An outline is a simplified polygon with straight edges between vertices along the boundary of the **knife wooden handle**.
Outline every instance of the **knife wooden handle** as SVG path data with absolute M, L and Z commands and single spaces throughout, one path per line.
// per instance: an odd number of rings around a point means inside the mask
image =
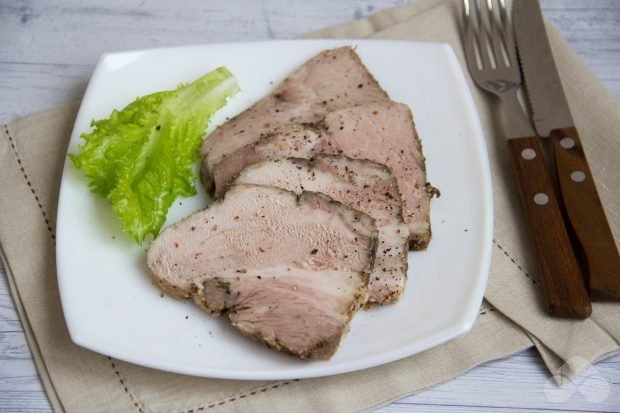
M 550 314 L 557 317 L 585 319 L 591 315 L 591 306 L 578 263 L 571 245 L 559 205 L 556 199 L 553 184 L 546 168 L 542 150 L 537 137 L 525 137 L 507 140 L 511 155 L 513 168 L 529 233 L 538 265 L 540 283 L 544 300 Z
M 586 278 L 589 289 L 592 294 L 620 298 L 620 256 L 600 199 L 576 128 L 570 127 L 551 131 L 550 137 L 560 194 L 568 224 L 571 229 L 579 251 L 583 256 L 586 269 Z

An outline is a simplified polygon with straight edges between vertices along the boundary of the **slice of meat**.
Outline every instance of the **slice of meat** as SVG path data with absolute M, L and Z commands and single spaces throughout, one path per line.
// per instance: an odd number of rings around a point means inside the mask
M 247 166 L 266 159 L 294 156 L 307 157 L 317 153 L 330 153 L 330 146 L 333 146 L 328 135 L 320 125 L 310 124 L 290 124 L 278 131 L 264 135 L 258 142 L 246 146 L 230 154 L 210 172 L 206 170 L 204 162 L 201 171 L 203 178 L 205 174 L 211 176 L 214 183 L 214 193 L 215 197 L 221 196 L 231 184 L 236 175 Z
M 223 159 L 227 155 L 247 145 L 257 141 L 263 134 L 276 132 L 282 127 L 292 122 L 302 123 L 319 121 L 326 112 L 369 102 L 388 99 L 389 98 L 363 64 L 353 48 L 347 46 L 321 52 L 302 65 L 279 85 L 273 93 L 261 99 L 248 109 L 222 125 L 205 140 L 201 150 L 204 164 L 202 178 L 207 190 L 212 191 L 213 187 L 211 172 Z
M 347 330 L 350 319 L 367 298 L 368 273 L 372 268 L 376 246 L 377 231 L 373 219 L 322 194 L 305 191 L 300 195 L 274 187 L 251 185 L 237 185 L 229 190 L 224 198 L 216 201 L 204 210 L 193 214 L 163 231 L 154 241 L 149 249 L 147 261 L 153 278 L 161 289 L 176 298 L 192 298 L 200 306 L 214 314 L 226 313 L 233 325 L 245 334 L 252 336 L 276 349 L 309 359 L 330 359 Z
M 396 301 L 403 291 L 407 273 L 407 256 L 409 231 L 403 220 L 401 199 L 396 180 L 385 166 L 367 160 L 356 160 L 339 155 L 320 155 L 310 160 L 293 158 L 265 161 L 252 165 L 241 172 L 233 184 L 254 184 L 276 186 L 299 194 L 305 191 L 321 192 L 346 205 L 363 212 L 375 219 L 378 232 L 378 244 L 374 267 L 369 278 L 369 302 L 384 304 Z
M 430 218 L 430 198 L 432 191 L 426 180 L 425 163 L 421 145 L 414 124 L 411 112 L 407 105 L 389 101 L 383 101 L 356 106 L 328 113 L 320 124 L 292 125 L 287 130 L 264 136 L 254 144 L 248 145 L 229 155 L 213 171 L 217 188 L 216 194 L 222 194 L 235 176 L 248 166 L 262 160 L 290 157 L 310 158 L 318 154 L 342 154 L 355 159 L 367 159 L 387 166 L 397 180 L 403 203 L 403 214 L 410 233 L 410 248 L 417 250 L 426 248 L 431 237 Z
M 427 183 L 425 161 L 420 140 L 415 127 L 412 114 L 407 105 L 394 102 L 380 102 L 348 108 L 329 113 L 325 116 L 324 123 L 336 146 L 348 156 L 360 159 L 368 159 L 388 166 L 396 178 L 403 201 L 403 214 L 410 231 L 410 247 L 414 249 L 425 249 L 431 237 L 430 216 L 430 199 L 434 189 Z

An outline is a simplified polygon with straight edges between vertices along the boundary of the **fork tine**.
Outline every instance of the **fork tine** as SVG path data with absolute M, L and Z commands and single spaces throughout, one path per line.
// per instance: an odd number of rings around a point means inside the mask
M 462 14 L 463 26 L 465 33 L 466 33 L 469 27 L 470 11 L 470 5 L 469 0 L 462 0 Z
M 503 99 L 507 96 L 511 98 L 521 84 L 522 80 L 519 68 L 515 58 L 516 54 L 513 35 L 508 20 L 504 0 L 462 0 L 463 8 L 463 48 L 471 78 L 479 87 Z M 496 65 L 491 65 L 489 60 L 494 57 Z M 485 1 L 484 5 L 480 5 L 480 1 Z M 497 4 L 497 11 L 493 8 Z M 516 126 L 522 127 L 525 123 Z M 482 6 L 486 10 L 481 10 Z
M 467 62 L 468 66 L 477 68 L 478 65 L 474 48 L 474 29 L 472 21 L 471 8 L 470 0 L 462 0 L 463 5 L 462 10 L 464 42 L 463 40 L 464 52 Z
M 499 6 L 499 10 L 500 20 L 502 25 L 503 39 L 504 45 L 510 66 L 517 64 L 516 50 L 516 46 L 514 40 L 514 36 L 512 31 L 512 27 L 507 15 L 505 0 L 498 0 Z
M 508 32 L 508 24 L 506 8 L 505 4 L 505 0 L 498 0 L 499 6 L 499 10 L 500 22 L 501 22 L 504 33 Z
M 490 28 L 490 41 L 492 48 L 496 67 L 505 67 L 506 65 L 503 54 L 502 49 L 502 44 L 503 33 L 498 29 L 493 4 L 493 0 L 486 0 L 487 15 Z
M 488 69 L 492 68 L 489 53 L 488 45 L 489 39 L 488 30 L 486 26 L 485 21 L 480 10 L 480 0 L 474 0 L 477 22 L 478 29 L 476 34 L 478 42 L 478 48 L 482 65 L 482 69 Z

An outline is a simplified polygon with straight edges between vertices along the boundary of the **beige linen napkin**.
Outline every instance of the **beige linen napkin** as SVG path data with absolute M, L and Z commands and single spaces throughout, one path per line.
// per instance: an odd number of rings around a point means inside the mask
M 0 143 L 0 212 L 0 252 L 14 300 L 19 313 L 40 375 L 55 411 L 82 412 L 110 411 L 121 412 L 194 412 L 228 410 L 253 411 L 360 411 L 381 405 L 448 380 L 481 363 L 513 354 L 535 344 L 551 371 L 559 378 L 572 377 L 589 364 L 620 351 L 620 304 L 595 302 L 592 317 L 584 321 L 570 321 L 548 318 L 541 309 L 534 263 L 530 253 L 502 136 L 501 113 L 493 100 L 470 83 L 485 132 L 494 177 L 495 231 L 490 279 L 480 314 L 471 332 L 446 344 L 403 360 L 363 371 L 325 378 L 271 382 L 217 380 L 191 377 L 148 369 L 116 360 L 75 346 L 69 338 L 59 300 L 55 269 L 55 221 L 58 189 L 65 152 L 77 107 L 72 105 L 25 117 L 2 128 Z M 600 84 L 554 29 L 550 27 L 552 43 L 577 125 L 581 132 L 593 173 L 616 238 L 620 227 L 620 194 L 613 189 L 620 183 L 620 170 L 615 164 L 620 157 L 620 144 L 615 127 L 620 119 L 618 103 Z M 452 1 L 428 0 L 380 12 L 368 18 L 333 27 L 312 35 L 318 37 L 409 39 L 447 42 L 452 45 L 464 69 L 458 29 L 458 10 Z

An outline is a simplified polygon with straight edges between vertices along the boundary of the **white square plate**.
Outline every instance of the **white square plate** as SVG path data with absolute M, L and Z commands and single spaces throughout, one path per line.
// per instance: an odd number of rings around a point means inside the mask
M 427 251 L 410 253 L 409 278 L 404 295 L 397 304 L 360 311 L 352 321 L 351 328 L 333 359 L 325 362 L 302 361 L 267 348 L 239 334 L 224 317 L 212 318 L 191 303 L 163 297 L 152 283 L 145 262 L 147 245 L 138 246 L 123 233 L 107 202 L 89 192 L 85 176 L 66 161 L 60 193 L 57 224 L 57 266 L 63 310 L 72 339 L 78 345 L 129 362 L 178 373 L 226 379 L 285 379 L 323 376 L 359 370 L 404 358 L 459 336 L 473 327 L 484 292 L 490 263 L 492 236 L 492 202 L 491 179 L 486 149 L 477 113 L 463 74 L 451 48 L 446 44 L 369 40 L 306 40 L 204 45 L 106 54 L 100 59 L 84 97 L 69 144 L 69 152 L 75 152 L 82 133 L 90 131 L 90 121 L 107 117 L 114 108 L 122 108 L 138 96 L 175 87 L 182 82 L 188 82 L 223 64 L 235 74 L 242 90 L 215 118 L 209 129 L 238 113 L 269 92 L 294 69 L 321 50 L 344 45 L 356 45 L 358 54 L 392 99 L 410 105 L 424 145 L 429 181 L 441 190 L 441 197 L 432 201 L 433 238 Z M 176 201 L 168 216 L 167 225 L 205 206 L 208 200 L 200 186 L 196 197 Z

